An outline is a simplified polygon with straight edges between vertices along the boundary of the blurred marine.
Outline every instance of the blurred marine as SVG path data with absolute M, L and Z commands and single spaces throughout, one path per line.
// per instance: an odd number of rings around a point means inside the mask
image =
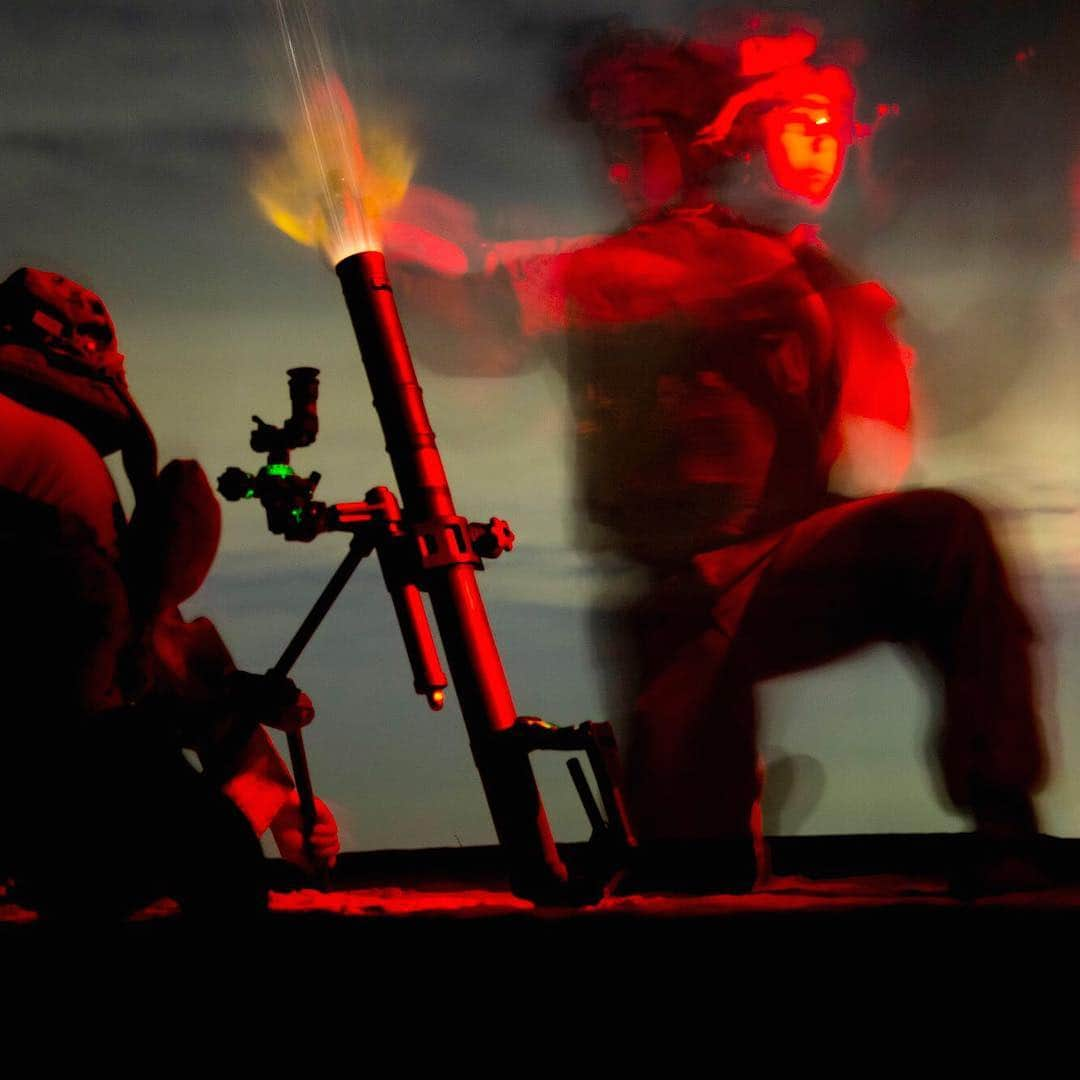
M 928 658 L 945 691 L 938 755 L 949 796 L 973 818 L 981 844 L 973 889 L 1028 884 L 1025 863 L 1038 829 L 1030 796 L 1044 776 L 1043 745 L 1035 712 L 1030 659 L 1032 628 L 1013 596 L 985 519 L 973 505 L 948 491 L 894 491 L 910 461 L 909 353 L 894 331 L 897 304 L 886 290 L 841 268 L 805 225 L 786 232 L 749 222 L 715 199 L 713 182 L 741 170 L 791 205 L 820 208 L 831 195 L 855 132 L 852 83 L 842 67 L 814 64 L 815 36 L 796 30 L 713 43 L 631 32 L 604 39 L 583 59 L 571 96 L 576 115 L 591 122 L 632 219 L 626 230 L 611 236 L 486 244 L 475 232 L 469 211 L 440 193 L 413 191 L 388 230 L 387 249 L 416 308 L 463 332 L 461 346 L 443 348 L 431 363 L 459 373 L 504 374 L 519 370 L 536 340 L 560 345 L 576 428 L 576 457 L 587 547 L 617 552 L 642 568 L 649 584 L 602 638 L 628 724 L 631 813 L 642 845 L 639 888 L 750 889 L 763 863 L 753 687 L 759 680 L 825 663 L 876 640 L 912 646 Z M 452 367 L 454 356 L 471 358 L 468 369 Z

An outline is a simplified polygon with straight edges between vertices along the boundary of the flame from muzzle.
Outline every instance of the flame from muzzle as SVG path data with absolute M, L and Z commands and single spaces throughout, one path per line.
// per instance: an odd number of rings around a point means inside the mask
M 282 122 L 282 142 L 277 150 L 255 161 L 250 187 L 261 212 L 272 224 L 298 243 L 321 249 L 332 266 L 353 253 L 380 250 L 381 221 L 404 198 L 415 166 L 415 155 L 404 140 L 385 127 L 370 123 L 363 132 L 343 83 L 327 61 L 328 49 L 320 39 L 303 3 L 298 8 L 305 18 L 297 20 L 282 0 L 276 2 L 287 62 L 295 93 L 295 103 Z

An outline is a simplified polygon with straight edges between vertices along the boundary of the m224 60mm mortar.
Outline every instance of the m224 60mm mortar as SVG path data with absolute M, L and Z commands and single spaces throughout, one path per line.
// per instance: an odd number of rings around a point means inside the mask
M 435 708 L 442 707 L 446 682 L 428 623 L 422 593 L 429 598 L 498 838 L 505 853 L 511 887 L 517 895 L 541 904 L 592 903 L 601 896 L 634 845 L 622 794 L 618 757 L 610 724 L 588 722 L 566 728 L 517 712 L 475 577 L 483 558 L 495 558 L 512 547 L 514 537 L 505 522 L 471 523 L 457 514 L 396 306 L 382 253 L 362 250 L 336 264 L 400 494 L 400 502 L 385 488 L 371 488 L 363 502 L 326 505 L 312 499 L 320 475 L 298 476 L 289 465 L 290 450 L 313 443 L 317 429 L 317 370 L 303 367 L 289 372 L 293 414 L 280 429 L 257 420 L 251 448 L 268 454 L 268 464 L 254 476 L 231 468 L 218 481 L 225 498 L 258 497 L 266 511 L 269 528 L 287 539 L 309 540 L 327 530 L 352 533 L 348 554 L 275 667 L 274 674 L 286 675 L 362 558 L 376 551 L 413 669 L 415 689 Z M 528 756 L 532 750 L 584 751 L 591 764 L 602 812 L 576 757 L 567 764 L 594 831 L 584 855 L 568 868 L 556 847 Z M 314 822 L 314 804 L 301 735 L 289 735 L 290 753 L 306 824 Z

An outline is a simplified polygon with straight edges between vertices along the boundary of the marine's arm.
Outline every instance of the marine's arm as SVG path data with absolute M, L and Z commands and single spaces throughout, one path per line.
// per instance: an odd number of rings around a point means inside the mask
M 239 672 L 216 626 L 207 618 L 185 619 L 177 606 L 197 590 L 206 577 L 217 548 L 221 512 L 202 469 L 195 461 L 172 461 L 160 472 L 154 489 L 138 509 L 126 536 L 124 566 L 138 633 L 140 681 L 161 714 L 176 717 L 185 744 L 198 752 L 205 774 L 237 804 L 257 834 L 286 832 L 294 793 L 293 779 L 263 725 L 290 728 L 311 720 L 311 703 L 290 681 Z M 323 846 L 328 860 L 336 853 L 336 828 L 329 810 L 321 806 L 319 823 L 333 829 L 334 844 Z
M 827 328 L 829 373 L 835 387 L 835 399 L 821 451 L 821 471 L 828 476 L 829 489 L 838 494 L 860 496 L 894 490 L 903 479 L 912 457 L 910 372 L 915 356 L 895 331 L 898 308 L 895 298 L 877 282 L 862 281 L 831 257 L 811 227 L 801 226 L 786 238 L 799 264 L 812 286 L 823 323 Z
M 419 358 L 426 367 L 448 374 L 487 376 L 515 375 L 544 363 L 545 355 L 536 346 L 567 328 L 565 256 L 596 241 L 597 237 L 554 237 L 498 242 L 484 240 L 476 230 L 474 212 L 463 203 L 433 189 L 414 188 L 384 229 L 384 249 L 410 325 L 421 325 L 437 337 L 441 347 L 419 350 Z
M 900 485 L 910 465 L 913 451 L 910 373 L 915 355 L 894 330 L 897 302 L 881 285 L 869 282 L 842 289 L 828 301 L 834 327 L 840 379 L 840 390 L 834 427 L 838 453 L 831 467 L 829 481 L 831 490 L 853 497 L 892 491 Z

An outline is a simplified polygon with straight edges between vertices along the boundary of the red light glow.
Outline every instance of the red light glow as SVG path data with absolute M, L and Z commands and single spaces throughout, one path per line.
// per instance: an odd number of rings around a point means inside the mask
M 749 77 L 772 73 L 782 68 L 802 63 L 816 51 L 818 41 L 809 31 L 797 30 L 785 36 L 756 35 L 745 39 L 739 43 L 740 74 Z

